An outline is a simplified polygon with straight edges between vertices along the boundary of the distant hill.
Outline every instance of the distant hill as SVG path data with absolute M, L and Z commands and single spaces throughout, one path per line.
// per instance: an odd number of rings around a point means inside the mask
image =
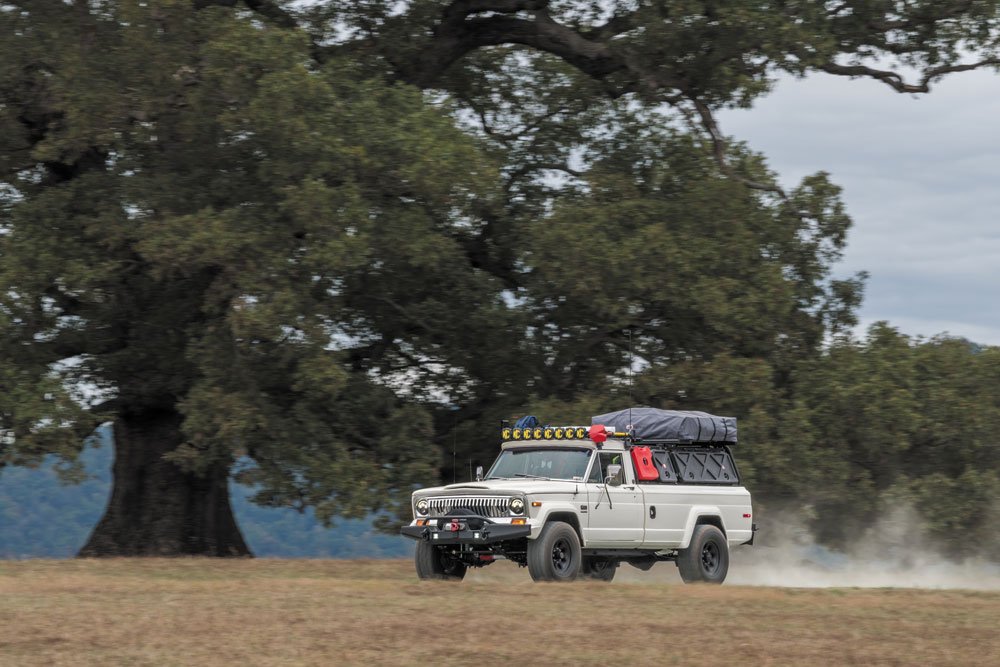
M 110 491 L 110 471 L 112 460 L 112 438 L 110 429 L 101 429 L 100 447 L 87 449 L 81 457 L 90 479 L 78 485 L 62 485 L 50 464 L 37 469 L 11 468 L 0 470 L 0 558 L 66 558 L 75 555 L 102 514 Z M 368 520 L 341 520 L 334 528 L 324 528 L 310 512 L 302 514 L 290 509 L 264 508 L 248 502 L 252 491 L 244 486 L 231 483 L 233 508 L 245 538 L 254 553 L 259 557 L 316 558 L 385 558 L 406 557 L 412 554 L 412 546 L 401 536 L 375 532 Z

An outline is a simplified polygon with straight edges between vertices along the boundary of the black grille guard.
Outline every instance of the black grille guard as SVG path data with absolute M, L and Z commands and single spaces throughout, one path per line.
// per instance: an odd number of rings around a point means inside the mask
M 497 523 L 485 516 L 468 514 L 453 514 L 448 516 L 431 518 L 426 526 L 408 525 L 401 527 L 401 534 L 408 538 L 444 545 L 463 544 L 484 545 L 531 536 L 531 526 L 526 524 L 516 525 Z M 454 522 L 458 522 L 462 527 L 456 531 L 448 527 Z

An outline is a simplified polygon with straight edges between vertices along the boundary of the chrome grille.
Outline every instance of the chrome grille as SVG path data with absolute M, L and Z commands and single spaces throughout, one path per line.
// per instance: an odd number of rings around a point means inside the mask
M 479 515 L 491 518 L 505 517 L 509 515 L 509 507 L 510 497 L 500 497 L 496 496 L 486 497 L 464 496 L 454 496 L 450 497 L 428 498 L 429 516 L 434 517 L 447 516 L 454 510 L 458 508 L 465 508 Z

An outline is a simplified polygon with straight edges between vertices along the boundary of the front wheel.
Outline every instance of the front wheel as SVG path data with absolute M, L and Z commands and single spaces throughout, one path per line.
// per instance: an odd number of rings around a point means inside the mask
M 449 556 L 441 548 L 420 540 L 416 545 L 415 556 L 415 564 L 418 577 L 423 580 L 432 579 L 461 581 L 464 577 L 468 568 L 465 564 Z
M 573 527 L 566 523 L 556 521 L 546 523 L 537 539 L 528 541 L 527 550 L 527 562 L 530 576 L 536 581 L 570 581 L 576 578 L 581 569 L 582 561 L 581 545 L 577 534 Z
M 728 543 L 725 536 L 717 526 L 703 524 L 695 527 L 689 547 L 679 552 L 676 562 L 681 577 L 685 583 L 702 582 L 716 584 L 722 584 L 728 572 L 729 560 Z

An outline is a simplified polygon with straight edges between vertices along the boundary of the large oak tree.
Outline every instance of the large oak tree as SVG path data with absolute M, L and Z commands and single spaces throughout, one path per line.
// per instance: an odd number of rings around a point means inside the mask
M 589 2 L 513 0 L 270 2 L 266 0 L 180 0 L 153 2 L 1 0 L 0 7 L 0 394 L 1 464 L 33 464 L 52 452 L 71 462 L 84 435 L 103 419 L 115 423 L 115 486 L 108 509 L 83 554 L 247 554 L 230 510 L 226 485 L 236 460 L 254 461 L 240 476 L 258 485 L 260 503 L 317 509 L 322 518 L 404 510 L 407 488 L 433 475 L 444 444 L 465 456 L 483 455 L 477 429 L 533 399 L 564 408 L 626 366 L 630 347 L 657 372 L 702 363 L 766 364 L 769 381 L 791 387 L 794 366 L 848 323 L 859 293 L 858 282 L 829 279 L 848 226 L 834 187 L 820 174 L 785 193 L 757 156 L 727 142 L 714 117 L 719 108 L 753 103 L 781 72 L 877 78 L 899 92 L 925 93 L 944 74 L 998 64 L 996 2 Z M 663 401 L 654 372 L 646 397 Z

